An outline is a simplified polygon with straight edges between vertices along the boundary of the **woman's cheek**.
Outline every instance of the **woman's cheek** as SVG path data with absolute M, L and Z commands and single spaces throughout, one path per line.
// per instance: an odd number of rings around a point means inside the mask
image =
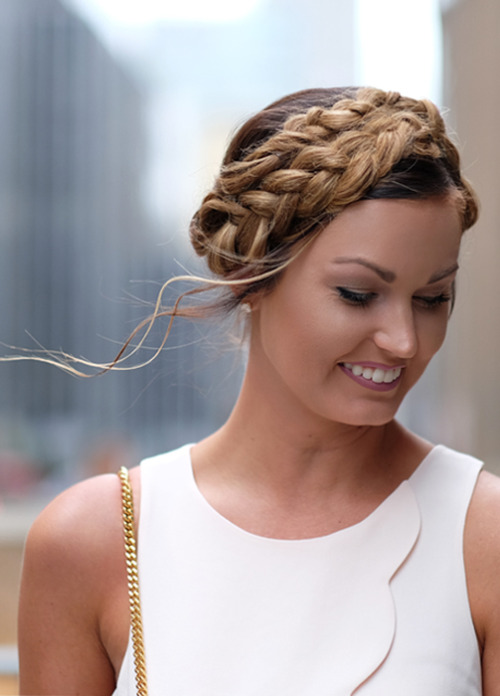
M 441 348 L 446 337 L 448 322 L 448 312 L 445 313 L 440 311 L 438 316 L 424 318 L 424 324 L 421 332 L 422 342 L 420 346 L 420 351 L 427 364 Z

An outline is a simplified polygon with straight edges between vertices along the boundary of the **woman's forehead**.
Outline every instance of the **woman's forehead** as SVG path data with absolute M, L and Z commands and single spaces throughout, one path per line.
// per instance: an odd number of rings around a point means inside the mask
M 360 201 L 347 207 L 319 233 L 317 237 L 297 260 L 303 259 L 303 265 L 309 260 L 317 267 L 334 267 L 347 270 L 356 268 L 377 274 L 382 280 L 389 283 L 402 273 L 408 273 L 416 266 L 429 269 L 429 278 L 441 273 L 455 272 L 462 233 L 459 211 L 450 199 L 407 200 L 393 199 Z

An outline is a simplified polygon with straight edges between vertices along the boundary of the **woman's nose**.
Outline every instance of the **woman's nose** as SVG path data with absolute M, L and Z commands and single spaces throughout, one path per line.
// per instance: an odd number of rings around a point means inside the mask
M 416 354 L 418 347 L 418 340 L 414 314 L 412 307 L 401 306 L 399 307 L 394 307 L 384 315 L 374 335 L 374 339 L 377 346 L 394 356 L 400 358 L 408 359 L 412 357 Z

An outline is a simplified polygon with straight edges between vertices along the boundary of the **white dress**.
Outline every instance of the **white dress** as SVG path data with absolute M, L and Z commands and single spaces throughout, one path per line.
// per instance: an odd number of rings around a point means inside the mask
M 250 534 L 225 519 L 208 504 L 195 485 L 188 446 L 144 461 L 141 466 L 141 516 L 139 534 L 139 566 L 149 690 L 150 696 L 393 696 L 481 696 L 480 657 L 468 601 L 463 556 L 463 534 L 466 513 L 481 465 L 480 461 L 442 446 L 434 447 L 414 473 L 362 522 L 333 534 L 306 540 L 276 540 Z M 114 696 L 135 695 L 132 653 L 129 643 Z

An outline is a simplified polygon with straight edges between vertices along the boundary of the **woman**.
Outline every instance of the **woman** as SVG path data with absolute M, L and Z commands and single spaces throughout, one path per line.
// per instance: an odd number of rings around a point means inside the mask
M 206 440 L 146 461 L 131 471 L 139 538 L 139 564 L 149 693 L 182 696 L 347 696 L 475 696 L 500 695 L 500 507 L 500 484 L 477 460 L 423 440 L 395 421 L 397 408 L 443 342 L 454 297 L 461 236 L 478 216 L 474 194 L 460 172 L 458 155 L 433 104 L 374 89 L 312 89 L 283 98 L 249 120 L 232 140 L 218 179 L 192 221 L 191 236 L 196 253 L 206 257 L 214 282 L 228 291 L 220 306 L 245 310 L 249 327 L 247 368 L 240 394 L 228 422 Z M 129 631 L 127 584 L 122 545 L 119 480 L 113 474 L 82 482 L 56 499 L 37 520 L 28 538 L 22 586 L 19 629 L 22 694 L 135 694 Z

